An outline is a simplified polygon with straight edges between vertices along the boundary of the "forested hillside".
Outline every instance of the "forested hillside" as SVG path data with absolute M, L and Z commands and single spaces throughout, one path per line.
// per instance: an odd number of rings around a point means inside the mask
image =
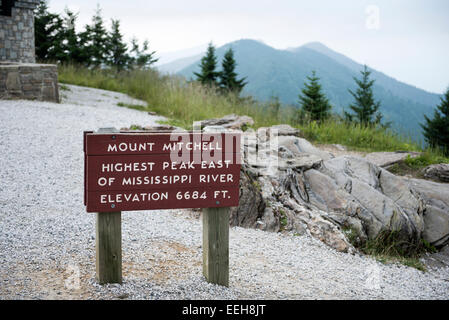
M 247 78 L 248 83 L 244 89 L 244 94 L 252 95 L 256 98 L 264 101 L 273 96 L 278 96 L 284 104 L 297 104 L 299 92 L 303 87 L 306 78 L 314 69 L 320 78 L 324 91 L 333 105 L 333 112 L 341 114 L 353 100 L 348 89 L 354 90 L 356 85 L 352 77 L 359 77 L 359 72 L 363 66 L 319 43 L 311 43 L 294 49 L 284 50 L 278 50 L 255 40 L 240 40 L 217 48 L 217 56 L 220 61 L 226 51 L 231 45 L 235 53 L 238 74 Z M 394 130 L 412 137 L 416 140 L 420 140 L 422 135 L 419 123 L 423 121 L 423 115 L 431 115 L 435 107 L 439 102 L 439 95 L 431 93 L 398 81 L 376 70 L 372 70 L 372 78 L 376 80 L 374 87 L 374 92 L 376 99 L 381 101 L 381 111 L 386 122 L 391 121 Z M 194 78 L 193 73 L 199 71 L 198 65 L 200 56 L 197 61 L 190 63 L 189 59 L 183 59 L 191 64 L 177 72 L 187 78 Z M 174 61 L 172 65 L 177 64 L 177 69 L 182 61 Z M 170 70 L 169 66 L 164 66 L 163 69 Z

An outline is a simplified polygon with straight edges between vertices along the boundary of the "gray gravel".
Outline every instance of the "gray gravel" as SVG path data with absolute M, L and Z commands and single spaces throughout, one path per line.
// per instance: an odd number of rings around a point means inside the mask
M 64 104 L 24 101 L 0 101 L 0 267 L 0 299 L 449 299 L 449 269 L 440 269 L 424 273 L 415 269 L 398 265 L 384 265 L 368 257 L 339 253 L 310 237 L 266 232 L 233 227 L 230 232 L 230 288 L 208 284 L 202 276 L 201 221 L 198 212 L 187 210 L 173 210 L 123 213 L 123 285 L 100 286 L 95 281 L 95 215 L 86 213 L 83 204 L 83 164 L 82 131 L 114 126 L 120 128 L 131 124 L 152 125 L 159 118 L 137 111 L 115 106 L 117 102 L 136 102 L 120 94 L 91 89 L 86 90 L 70 86 L 71 91 L 63 90 Z

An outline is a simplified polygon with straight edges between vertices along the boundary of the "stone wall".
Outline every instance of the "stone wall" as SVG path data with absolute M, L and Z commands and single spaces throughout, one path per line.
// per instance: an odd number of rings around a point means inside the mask
M 8 61 L 32 63 L 35 63 L 35 52 L 34 19 L 33 10 L 39 2 L 39 0 L 20 0 L 15 1 L 11 16 L 0 15 L 0 61 Z
M 59 94 L 57 70 L 57 65 L 40 64 L 10 63 L 0 62 L 0 99 L 23 99 L 45 101 L 59 102 Z

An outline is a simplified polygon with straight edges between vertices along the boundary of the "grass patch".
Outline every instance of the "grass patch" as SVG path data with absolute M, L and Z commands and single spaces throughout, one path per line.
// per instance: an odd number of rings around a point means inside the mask
M 420 256 L 427 251 L 422 241 L 419 241 L 415 243 L 402 240 L 398 232 L 396 231 L 383 231 L 375 239 L 367 240 L 361 248 L 364 253 L 373 256 L 378 260 L 384 263 L 394 262 L 415 268 L 422 271 L 426 271 L 425 265 L 420 260 Z
M 267 126 L 278 123 L 258 110 L 259 104 L 249 99 L 241 99 L 235 96 L 218 94 L 213 88 L 206 88 L 197 83 L 186 82 L 182 77 L 160 75 L 157 71 L 153 70 L 124 72 L 119 73 L 106 70 L 90 70 L 70 65 L 61 65 L 58 70 L 60 82 L 97 88 L 125 93 L 132 97 L 146 101 L 153 111 L 168 118 L 176 120 L 181 124 L 183 128 L 190 129 L 194 121 L 220 117 L 232 113 L 251 116 L 259 126 Z
M 72 65 L 60 65 L 58 70 L 60 82 L 114 91 L 127 94 L 134 98 L 146 101 L 151 108 L 122 103 L 118 105 L 144 111 L 153 111 L 170 119 L 165 123 L 190 130 L 194 121 L 220 117 L 232 113 L 251 116 L 256 124 L 252 127 L 256 128 L 284 123 L 300 129 L 304 137 L 315 143 L 324 144 L 342 144 L 354 150 L 367 151 L 392 151 L 397 150 L 420 151 L 420 147 L 409 139 L 400 136 L 387 129 L 364 127 L 357 124 L 347 124 L 334 117 L 322 123 L 310 122 L 303 124 L 297 122 L 297 107 L 284 105 L 278 110 L 274 110 L 269 102 L 258 102 L 250 97 L 240 98 L 231 94 L 227 95 L 219 94 L 215 89 L 203 87 L 198 82 L 187 82 L 184 78 L 171 75 L 163 75 L 154 70 L 140 70 L 119 72 L 108 70 L 92 70 Z
M 427 267 L 420 261 L 420 257 L 426 252 L 436 252 L 435 248 L 423 239 L 413 242 L 403 239 L 398 231 L 386 231 L 380 232 L 376 238 L 363 241 L 361 241 L 357 234 L 356 230 L 349 228 L 344 228 L 343 230 L 351 244 L 365 254 L 372 256 L 377 260 L 383 263 L 398 263 L 418 269 L 425 272 Z
M 141 131 L 145 129 L 142 127 L 143 126 L 133 124 L 129 127 L 129 130 L 134 130 Z
M 354 247 L 358 248 L 360 247 L 362 243 L 360 238 L 358 235 L 357 231 L 353 228 L 347 227 L 343 227 L 342 230 L 348 240 Z
M 280 224 L 280 231 L 286 230 L 285 229 L 285 228 L 288 224 L 288 219 L 283 209 L 279 209 L 280 219 L 279 218 Z
M 176 119 L 168 119 L 166 120 L 159 120 L 155 121 L 159 124 L 164 125 L 170 125 L 174 127 L 179 127 L 183 128 L 183 124 L 185 124 L 181 121 Z
M 124 107 L 141 111 L 148 111 L 148 107 L 141 105 L 129 104 L 121 102 L 119 102 L 118 101 L 117 106 Z
M 258 181 L 255 180 L 252 182 L 254 187 L 255 187 L 258 192 L 261 192 L 262 191 L 262 187 Z
M 405 163 L 404 161 L 399 161 L 401 162 L 396 163 L 391 166 L 387 168 L 388 171 L 396 175 L 401 176 L 409 176 L 414 178 L 423 179 L 424 177 L 423 173 L 419 170 L 412 168 Z
M 312 141 L 322 144 L 340 144 L 349 147 L 354 150 L 371 152 L 378 151 L 394 151 L 398 150 L 419 151 L 420 147 L 409 138 L 402 137 L 390 130 L 381 128 L 371 127 L 365 127 L 359 124 L 353 123 L 350 124 L 342 122 L 337 119 L 331 119 L 322 123 L 312 122 L 299 126 L 305 138 Z
M 59 90 L 66 91 L 71 91 L 71 90 L 67 85 L 61 84 L 59 88 L 61 89 Z
M 449 163 L 449 158 L 442 155 L 441 151 L 437 150 L 427 150 L 417 157 L 412 157 L 408 156 L 405 160 L 397 163 L 388 168 L 388 172 L 389 171 L 394 174 L 404 176 L 406 175 L 421 179 L 425 177 L 423 174 L 422 169 L 428 166 L 433 164 L 444 163 Z
M 421 169 L 432 164 L 445 163 L 449 163 L 449 158 L 445 157 L 437 150 L 430 150 L 423 152 L 420 156 L 413 158 L 409 156 L 404 160 L 405 164 L 411 168 L 416 169 Z

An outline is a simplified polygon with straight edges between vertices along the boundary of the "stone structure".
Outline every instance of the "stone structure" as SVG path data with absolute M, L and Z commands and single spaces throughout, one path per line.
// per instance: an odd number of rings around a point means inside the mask
M 20 0 L 16 1 L 12 0 L 0 0 L 0 61 L 9 61 L 31 63 L 35 62 L 34 28 L 34 19 L 33 10 L 38 4 L 40 0 Z
M 59 94 L 57 78 L 57 65 L 41 64 L 34 64 L 5 62 L 0 62 L 0 99 L 23 99 L 45 101 L 59 102 Z
M 39 3 L 39 0 L 0 0 L 0 99 L 20 99 L 41 100 L 59 102 L 59 97 L 57 77 L 57 65 L 35 64 L 35 51 L 34 18 L 33 11 Z

